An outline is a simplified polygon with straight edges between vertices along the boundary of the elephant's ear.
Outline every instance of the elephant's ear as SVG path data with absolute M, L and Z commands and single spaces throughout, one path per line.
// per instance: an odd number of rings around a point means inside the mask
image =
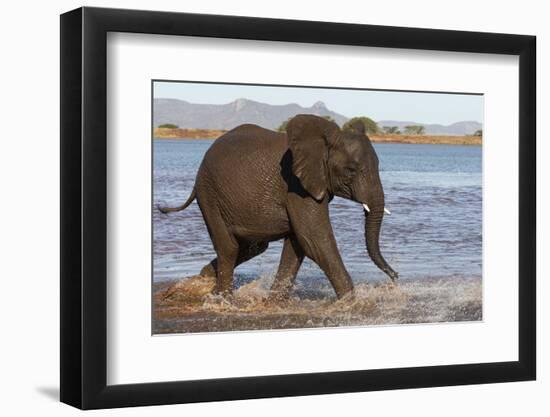
M 289 121 L 286 129 L 289 141 L 289 148 L 292 154 L 292 170 L 295 176 L 299 178 L 304 189 L 319 202 L 323 199 L 328 189 L 328 151 L 329 143 L 336 137 L 339 130 L 338 126 L 334 123 L 320 117 L 311 115 L 298 115 Z

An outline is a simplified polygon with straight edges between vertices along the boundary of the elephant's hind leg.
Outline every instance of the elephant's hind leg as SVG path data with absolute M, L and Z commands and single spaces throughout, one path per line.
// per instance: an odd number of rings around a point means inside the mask
M 268 242 L 239 242 L 239 250 L 235 267 L 261 254 L 267 250 L 268 246 Z M 219 259 L 215 258 L 201 269 L 200 274 L 201 276 L 210 277 L 217 277 L 217 268 L 218 260 Z
M 287 298 L 294 283 L 298 271 L 302 263 L 304 256 L 304 252 L 293 235 L 285 239 L 279 266 L 274 282 L 272 285 L 269 300 L 274 301 L 281 300 Z
M 211 239 L 217 256 L 216 269 L 216 284 L 214 292 L 222 295 L 231 294 L 233 287 L 233 273 L 237 260 L 239 252 L 239 243 L 236 238 L 227 227 L 220 213 L 215 201 L 203 201 L 199 204 Z
M 218 255 L 218 266 L 216 282 L 215 293 L 224 295 L 228 295 L 232 293 L 233 289 L 233 274 L 235 266 L 238 250 L 233 251 L 224 253 L 222 256 Z

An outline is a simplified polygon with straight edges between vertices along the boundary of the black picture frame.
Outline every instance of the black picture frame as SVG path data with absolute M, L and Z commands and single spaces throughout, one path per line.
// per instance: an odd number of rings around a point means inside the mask
M 84 7 L 61 15 L 61 338 L 61 401 L 79 408 L 88 409 L 336 393 L 533 380 L 536 376 L 536 191 L 536 38 L 532 36 L 304 21 Z M 516 55 L 519 59 L 519 331 L 518 361 L 453 365 L 249 377 L 120 385 L 107 385 L 107 304 L 107 182 L 106 41 L 108 32 L 121 32 L 344 45 Z

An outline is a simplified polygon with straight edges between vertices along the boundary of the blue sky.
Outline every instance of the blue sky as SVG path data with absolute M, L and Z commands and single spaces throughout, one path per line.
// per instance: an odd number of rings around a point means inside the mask
M 272 104 L 280 104 L 297 103 L 305 107 L 309 107 L 318 101 L 324 102 L 329 109 L 348 117 L 367 116 L 375 120 L 412 121 L 422 123 L 430 123 L 449 124 L 460 121 L 472 121 L 483 122 L 483 96 L 479 95 L 432 93 L 386 91 L 334 89 L 298 87 L 278 87 L 254 85 L 216 84 L 155 81 L 154 86 L 154 98 L 175 98 L 194 103 L 215 104 L 225 104 L 241 98 Z

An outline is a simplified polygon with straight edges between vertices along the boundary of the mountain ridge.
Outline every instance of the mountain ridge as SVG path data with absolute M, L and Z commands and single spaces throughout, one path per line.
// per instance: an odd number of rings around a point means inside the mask
M 340 127 L 349 119 L 345 116 L 329 109 L 324 102 L 318 101 L 308 108 L 295 103 L 290 103 L 282 105 L 273 105 L 244 98 L 239 98 L 225 104 L 210 104 L 192 103 L 184 100 L 172 98 L 155 98 L 153 108 L 153 127 L 169 123 L 185 128 L 200 129 L 217 129 L 228 130 L 245 123 L 253 123 L 269 129 L 276 129 L 285 121 L 297 114 L 312 114 L 320 116 L 331 116 Z M 424 126 L 426 135 L 447 135 L 458 136 L 472 134 L 477 130 L 482 129 L 482 124 L 474 121 L 460 121 L 448 125 L 419 123 L 410 121 L 381 120 L 377 122 L 380 127 L 387 126 L 396 126 L 401 130 L 408 125 L 419 125 Z
M 183 100 L 173 99 L 155 98 L 154 103 L 153 125 L 157 127 L 162 124 L 171 123 L 185 128 L 206 129 L 231 129 L 243 123 L 254 123 L 270 129 L 276 129 L 283 122 L 297 114 L 303 113 L 314 114 L 320 116 L 331 116 L 340 126 L 348 119 L 344 116 L 329 110 L 323 102 L 318 102 L 310 107 L 303 107 L 295 103 L 291 103 L 283 105 L 272 105 L 242 98 L 237 99 L 227 104 L 203 104 L 191 103 Z
M 475 121 L 461 121 L 452 123 L 448 125 L 438 124 L 421 123 L 410 121 L 381 120 L 377 122 L 378 126 L 381 128 L 385 126 L 397 126 L 402 132 L 406 126 L 413 125 L 420 125 L 424 127 L 426 134 L 435 135 L 466 135 L 475 133 L 478 130 L 482 129 L 482 124 Z

